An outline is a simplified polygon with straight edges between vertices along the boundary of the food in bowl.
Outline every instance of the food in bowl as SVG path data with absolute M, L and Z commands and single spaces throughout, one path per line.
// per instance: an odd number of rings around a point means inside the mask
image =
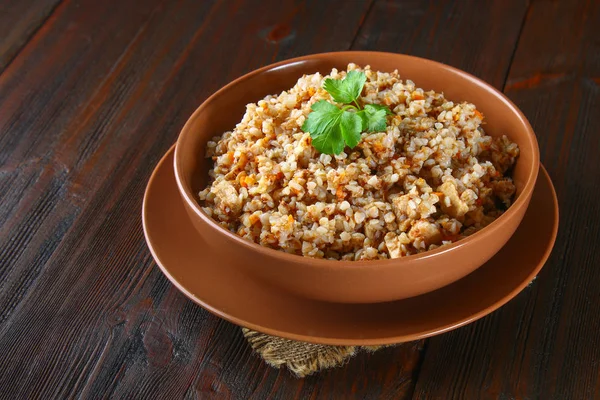
M 466 102 L 456 103 L 445 98 L 443 94 L 417 88 L 411 80 L 402 81 L 397 71 L 389 73 L 349 64 L 346 71 L 332 70 L 328 77 L 318 73 L 302 76 L 291 89 L 247 105 L 246 112 L 234 129 L 212 139 L 206 146 L 206 155 L 215 162 L 209 172 L 210 182 L 198 195 L 202 209 L 223 227 L 248 240 L 267 247 L 302 256 L 340 260 L 363 260 L 396 258 L 424 252 L 457 241 L 482 229 L 497 218 L 510 206 L 516 190 L 510 175 L 519 153 L 519 147 L 505 136 L 490 137 L 483 132 L 484 118 L 474 105 Z M 360 77 L 363 83 L 355 100 L 344 98 L 344 80 L 348 85 Z M 328 120 L 323 117 L 326 113 L 335 116 Z

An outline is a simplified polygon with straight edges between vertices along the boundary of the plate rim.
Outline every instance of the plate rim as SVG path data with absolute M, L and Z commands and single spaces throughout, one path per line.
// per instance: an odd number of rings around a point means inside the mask
M 544 166 L 540 163 L 538 176 L 544 174 L 552 194 L 554 216 L 551 237 L 537 267 L 518 285 L 507 294 L 491 305 L 459 321 L 445 325 L 439 328 L 426 331 L 419 333 L 368 339 L 348 339 L 316 336 L 287 332 L 253 323 L 232 315 L 212 306 L 189 291 L 173 276 L 160 259 L 149 238 L 147 216 L 147 201 L 151 187 L 156 179 L 159 170 L 164 167 L 174 170 L 173 163 L 168 161 L 174 154 L 176 144 L 173 144 L 165 153 L 155 167 L 147 183 L 142 204 L 142 223 L 145 240 L 154 260 L 168 280 L 180 291 L 193 302 L 215 315 L 236 325 L 270 335 L 293 340 L 319 344 L 352 346 L 385 345 L 394 344 L 422 339 L 448 332 L 469 324 L 499 309 L 515 297 L 532 282 L 546 263 L 554 248 L 558 232 L 559 222 L 559 208 L 557 195 L 551 178 Z M 540 183 L 540 179 L 537 179 L 536 185 Z M 174 171 L 172 177 L 175 181 Z

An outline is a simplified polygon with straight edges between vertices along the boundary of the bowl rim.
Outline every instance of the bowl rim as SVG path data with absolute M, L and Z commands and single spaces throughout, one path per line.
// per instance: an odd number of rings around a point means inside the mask
M 216 91 L 205 100 L 201 104 L 188 119 L 180 132 L 176 143 L 174 159 L 174 169 L 176 181 L 179 191 L 188 207 L 204 222 L 221 234 L 252 251 L 256 251 L 266 256 L 281 259 L 281 261 L 302 262 L 307 266 L 333 268 L 340 266 L 346 268 L 383 267 L 396 267 L 400 264 L 408 264 L 412 261 L 434 258 L 481 240 L 492 235 L 502 228 L 503 222 L 508 219 L 520 209 L 527 206 L 534 189 L 539 169 L 539 147 L 536 136 L 528 120 L 518 107 L 503 93 L 491 85 L 471 74 L 443 63 L 419 57 L 397 53 L 370 51 L 338 51 L 312 54 L 289 59 L 267 65 L 249 72 L 237 78 Z M 531 165 L 522 191 L 514 203 L 499 217 L 482 229 L 456 242 L 428 251 L 394 259 L 362 260 L 334 260 L 313 258 L 289 253 L 263 246 L 245 239 L 226 229 L 220 225 L 201 209 L 190 187 L 183 182 L 183 168 L 180 162 L 182 144 L 192 131 L 191 127 L 196 119 L 213 99 L 220 96 L 231 88 L 259 74 L 275 70 L 290 65 L 325 58 L 344 56 L 351 57 L 357 54 L 371 56 L 397 57 L 401 59 L 410 59 L 444 69 L 464 78 L 502 101 L 525 128 L 526 135 L 533 151 Z

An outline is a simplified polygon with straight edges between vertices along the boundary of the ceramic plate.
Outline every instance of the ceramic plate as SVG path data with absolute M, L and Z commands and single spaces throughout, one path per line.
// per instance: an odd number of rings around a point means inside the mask
M 467 324 L 490 313 L 506 303 L 527 286 L 541 269 L 550 254 L 558 230 L 558 206 L 555 192 L 547 172 L 541 167 L 535 190 L 526 215 L 516 232 L 506 245 L 489 261 L 470 275 L 446 287 L 424 295 L 394 302 L 370 304 L 338 304 L 307 299 L 293 295 L 250 278 L 243 273 L 243 269 L 223 262 L 221 255 L 226 249 L 215 251 L 205 244 L 189 221 L 176 185 L 173 168 L 173 147 L 156 166 L 146 190 L 143 207 L 143 222 L 146 239 L 154 258 L 168 279 L 189 298 L 216 315 L 236 324 L 269 334 L 309 342 L 340 345 L 372 345 L 398 343 L 422 338 L 442 333 Z M 529 243 L 527 252 L 518 251 L 523 241 Z

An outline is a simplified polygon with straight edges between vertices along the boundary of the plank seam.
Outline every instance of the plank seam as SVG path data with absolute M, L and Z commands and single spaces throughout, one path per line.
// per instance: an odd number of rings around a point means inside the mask
M 424 363 L 429 345 L 431 338 L 428 338 L 424 340 L 423 348 L 420 355 L 419 354 L 419 359 L 416 367 L 413 373 L 413 377 L 412 388 L 408 394 L 410 399 L 414 399 L 415 393 L 418 383 L 422 367 Z
M 364 25 L 364 23 L 368 18 L 374 7 L 374 4 L 378 1 L 376 0 L 372 0 L 368 7 L 366 12 L 365 12 L 364 16 L 359 22 L 359 24 L 355 35 L 352 40 L 348 49 L 349 50 L 353 49 L 353 48 L 358 37 L 359 37 Z
M 502 84 L 502 88 L 501 90 L 504 94 L 506 87 L 507 83 L 517 51 L 518 50 L 521 39 L 526 22 L 531 11 L 531 2 L 527 0 L 527 6 L 524 14 L 523 15 L 521 23 L 511 56 L 510 55 L 510 59 Z

